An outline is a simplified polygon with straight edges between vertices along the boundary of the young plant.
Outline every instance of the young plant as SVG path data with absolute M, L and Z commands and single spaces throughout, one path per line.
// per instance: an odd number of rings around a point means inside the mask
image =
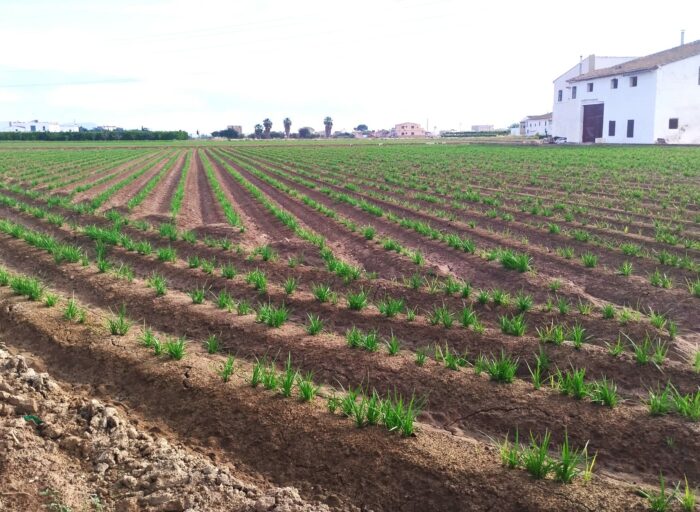
M 388 354 L 392 356 L 397 355 L 400 349 L 400 343 L 397 337 L 392 333 L 391 337 L 385 343 L 387 347 Z
M 508 293 L 502 290 L 498 289 L 494 289 L 491 293 L 491 297 L 495 306 L 507 306 L 510 302 L 510 297 Z
M 394 317 L 404 309 L 404 300 L 387 297 L 384 300 L 380 301 L 377 305 L 379 312 L 389 318 Z
M 653 416 L 660 416 L 668 414 L 673 409 L 672 388 L 668 385 L 662 390 L 659 385 L 656 390 L 648 390 L 648 398 L 646 402 L 649 412 Z
M 676 496 L 678 489 L 677 487 L 669 491 L 666 486 L 663 474 L 660 474 L 660 487 L 658 491 L 641 489 L 639 492 L 640 496 L 646 499 L 652 512 L 665 512 L 668 508 Z
M 552 343 L 556 345 L 561 345 L 564 341 L 566 336 L 565 335 L 564 326 L 560 324 L 555 325 L 553 319 L 549 326 L 545 326 L 541 328 L 536 328 L 536 331 L 539 337 L 541 342 L 546 343 Z
M 209 354 L 216 354 L 219 350 L 219 341 L 217 336 L 213 334 L 208 336 L 206 342 L 205 340 L 205 345 L 206 349 Z
M 229 355 L 217 373 L 221 378 L 223 382 L 228 382 L 233 374 L 234 370 L 234 356 Z
M 223 309 L 229 311 L 233 309 L 234 305 L 234 301 L 232 297 L 226 289 L 220 291 L 216 298 L 216 304 L 219 309 Z
M 512 444 L 509 439 L 509 433 L 507 433 L 503 442 L 497 443 L 502 464 L 506 467 L 513 469 L 519 466 L 521 459 L 521 454 L 522 448 L 519 442 L 519 434 L 517 428 Z
M 556 464 L 554 460 L 549 456 L 549 447 L 551 439 L 551 433 L 547 430 L 541 440 L 536 439 L 532 433 L 530 435 L 530 442 L 529 446 L 523 449 L 521 455 L 521 465 L 536 479 L 544 479 L 548 475 L 555 470 Z
M 229 280 L 234 278 L 237 272 L 234 266 L 234 265 L 229 262 L 221 266 L 220 270 L 221 272 L 222 277 Z
M 633 267 L 631 262 L 627 261 L 626 261 L 621 264 L 621 265 L 618 271 L 621 275 L 625 277 L 629 277 L 632 273 Z
M 257 322 L 264 323 L 270 327 L 279 328 L 288 319 L 289 311 L 283 303 L 280 307 L 274 306 L 270 303 L 261 305 L 258 309 L 258 312 L 256 320 Z
M 478 318 L 476 312 L 469 306 L 464 306 L 459 315 L 460 322 L 463 327 L 467 328 L 474 325 L 478 322 Z
M 687 477 L 685 477 L 685 486 L 683 494 L 679 495 L 678 498 L 682 508 L 686 512 L 694 512 L 696 503 L 696 496 L 695 492 L 689 485 Z
M 510 355 L 506 355 L 504 351 L 501 351 L 500 357 L 487 360 L 485 370 L 489 375 L 491 380 L 498 382 L 511 383 L 516 375 L 519 364 L 518 363 L 518 359 L 513 359 Z
M 58 296 L 56 294 L 48 293 L 47 293 L 44 298 L 44 305 L 47 307 L 53 307 L 57 304 L 58 300 Z
M 359 311 L 366 307 L 368 303 L 368 294 L 363 290 L 358 291 L 360 292 L 354 293 L 349 293 L 346 297 L 349 309 Z
M 607 343 L 608 353 L 614 357 L 619 357 L 623 353 L 624 349 L 624 345 L 622 341 L 621 336 L 618 336 L 617 342 L 613 344 L 611 343 Z
M 196 255 L 192 255 L 187 258 L 188 267 L 192 269 L 199 268 L 201 261 L 200 257 Z
M 509 335 L 516 336 L 524 336 L 526 329 L 526 324 L 523 313 L 508 317 L 507 315 L 501 316 L 499 320 L 502 332 Z
M 299 390 L 300 398 L 304 401 L 311 401 L 316 395 L 320 387 L 314 384 L 312 373 L 308 373 L 303 376 L 300 373 L 297 377 L 297 386 Z
M 615 309 L 613 305 L 611 304 L 606 304 L 601 308 L 601 312 L 604 319 L 614 319 L 615 317 Z
M 163 348 L 165 353 L 171 358 L 177 360 L 181 360 L 185 354 L 186 346 L 184 338 L 179 338 L 177 339 L 170 339 L 164 344 Z
M 165 295 L 167 291 L 167 283 L 165 277 L 159 274 L 154 271 L 149 277 L 146 282 L 149 287 L 153 288 L 155 292 L 157 297 Z
M 364 236 L 366 240 L 372 240 L 374 237 L 376 233 L 376 229 L 374 227 L 370 226 L 364 226 L 361 230 L 363 236 Z
M 108 320 L 108 325 L 111 335 L 123 336 L 127 334 L 131 326 L 131 322 L 126 319 L 126 310 L 123 304 L 120 307 L 116 316 L 114 316 Z
M 423 400 L 418 400 L 414 394 L 410 399 L 405 399 L 399 395 L 395 390 L 393 396 L 390 393 L 382 403 L 382 420 L 384 424 L 389 431 L 398 431 L 402 436 L 407 437 L 412 436 L 415 431 L 415 421 L 421 410 L 423 405 Z
M 561 447 L 559 460 L 555 465 L 554 470 L 555 478 L 559 481 L 566 484 L 570 483 L 581 472 L 580 467 L 581 464 L 587 451 L 585 446 L 583 450 L 578 450 L 570 448 L 568 437 L 568 433 L 565 433 L 565 437 L 564 442 Z
M 524 293 L 521 291 L 515 296 L 515 304 L 519 312 L 527 312 L 532 308 L 533 304 L 533 300 L 532 296 Z
M 576 323 L 569 331 L 567 337 L 572 341 L 575 348 L 580 349 L 585 341 L 586 339 L 585 330 L 580 324 Z
M 315 335 L 321 332 L 323 328 L 323 322 L 318 315 L 314 315 L 309 313 L 308 315 L 308 323 L 306 327 L 307 333 L 311 335 Z
M 266 292 L 267 288 L 267 279 L 264 273 L 258 269 L 249 272 L 246 276 L 246 283 L 252 285 L 254 289 L 262 293 Z
M 322 303 L 328 302 L 328 301 L 333 299 L 334 293 L 329 285 L 324 284 L 312 285 L 312 293 L 317 300 Z
M 75 299 L 71 297 L 68 301 L 65 309 L 63 314 L 64 318 L 70 321 L 75 321 L 79 316 L 80 312 L 80 308 L 79 308 Z
M 618 403 L 619 399 L 616 386 L 614 382 L 603 377 L 602 380 L 594 381 L 589 388 L 589 395 L 592 402 L 613 408 Z
M 670 289 L 672 286 L 672 279 L 664 273 L 662 273 L 657 269 L 649 276 L 650 284 L 655 287 L 660 287 L 666 289 Z
M 416 352 L 415 358 L 415 362 L 417 366 L 423 366 L 425 363 L 427 356 L 426 350 L 424 349 L 417 349 Z
M 283 285 L 283 289 L 284 289 L 286 295 L 290 296 L 293 294 L 297 287 L 298 283 L 298 279 L 294 277 L 288 277 L 285 281 Z
M 188 293 L 191 299 L 193 304 L 203 304 L 206 294 L 206 290 L 203 286 L 202 288 L 196 288 Z
M 293 386 L 297 379 L 298 375 L 298 371 L 292 368 L 291 361 L 291 355 L 287 355 L 289 356 L 285 365 L 285 369 L 281 376 L 279 388 L 281 393 L 284 397 L 290 397 L 292 392 Z
M 157 249 L 157 256 L 159 261 L 166 262 L 174 262 L 176 259 L 176 252 L 174 248 L 170 247 L 165 247 Z
M 157 340 L 156 336 L 150 328 L 145 328 L 139 337 L 141 344 L 145 347 L 150 348 L 154 345 Z
M 583 263 L 585 267 L 589 268 L 593 268 L 597 266 L 598 258 L 598 256 L 592 253 L 588 252 L 587 252 L 581 255 L 582 264 Z

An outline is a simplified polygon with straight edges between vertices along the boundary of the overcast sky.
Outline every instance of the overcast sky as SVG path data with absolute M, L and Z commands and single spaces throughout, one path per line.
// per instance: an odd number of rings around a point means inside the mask
M 423 0 L 357 0 L 338 2 L 330 0 L 220 0 L 121 0 L 117 1 L 51 0 L 0 0 L 0 34 L 4 45 L 0 55 L 0 121 L 38 119 L 207 132 L 240 123 L 247 133 L 266 116 L 273 120 L 273 130 L 282 130 L 282 118 L 290 116 L 294 130 L 307 125 L 322 130 L 324 116 L 331 115 L 335 129 L 349 130 L 361 122 L 373 129 L 411 120 L 436 129 L 467 129 L 473 124 L 507 125 L 527 115 L 552 111 L 552 80 L 578 62 L 580 55 L 643 55 L 679 45 L 681 29 L 686 29 L 686 41 L 700 40 L 700 0 L 681 0 L 658 3 L 621 0 L 590 0 L 586 2 Z

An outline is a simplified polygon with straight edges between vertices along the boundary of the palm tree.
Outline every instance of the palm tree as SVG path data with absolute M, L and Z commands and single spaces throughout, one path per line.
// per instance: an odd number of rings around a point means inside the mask
M 273 124 L 271 120 L 269 118 L 265 118 L 263 122 L 264 130 L 264 138 L 268 139 L 269 137 L 270 139 L 270 131 Z
M 260 138 L 262 136 L 263 132 L 263 126 L 260 124 L 256 124 L 254 128 L 255 136 L 256 138 Z
M 326 139 L 330 137 L 333 124 L 333 121 L 331 117 L 327 116 L 324 120 L 325 132 Z
M 283 121 L 284 128 L 285 134 L 285 138 L 289 138 L 292 122 L 290 118 L 286 117 Z

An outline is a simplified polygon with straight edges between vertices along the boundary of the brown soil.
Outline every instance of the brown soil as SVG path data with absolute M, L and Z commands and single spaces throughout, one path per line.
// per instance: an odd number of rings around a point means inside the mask
M 139 446 L 149 446 L 148 439 L 164 436 L 166 443 L 158 442 L 155 447 L 168 446 L 168 431 L 198 452 L 205 454 L 219 467 L 231 464 L 285 486 L 297 484 L 303 496 L 320 499 L 338 511 L 356 506 L 377 510 L 454 510 L 467 504 L 475 510 L 496 506 L 500 510 L 593 510 L 637 510 L 642 503 L 632 492 L 634 488 L 601 474 L 588 485 L 561 486 L 549 481 L 533 482 L 523 472 L 508 470 L 499 465 L 495 450 L 477 441 L 449 436 L 424 427 L 418 437 L 404 440 L 375 428 L 355 429 L 348 421 L 325 412 L 320 404 L 309 405 L 279 399 L 270 393 L 250 388 L 240 376 L 224 387 L 211 374 L 212 359 L 195 351 L 185 361 L 168 363 L 142 354 L 142 350 L 124 350 L 137 342 L 133 337 L 111 338 L 101 335 L 100 321 L 83 326 L 61 322 L 57 313 L 49 315 L 39 307 L 5 298 L 2 310 L 4 338 L 13 340 L 13 347 L 40 359 L 61 382 L 91 388 L 97 399 L 113 403 L 112 397 L 120 396 L 116 417 L 99 403 L 87 405 L 84 415 L 109 428 L 120 420 L 119 409 L 160 427 Z M 158 510 L 182 510 L 183 502 L 166 509 L 162 500 L 187 498 L 170 492 L 178 487 L 165 479 L 167 487 L 154 501 Z M 197 477 L 197 459 L 206 468 L 206 458 L 193 455 L 194 460 L 186 465 L 189 482 Z M 192 499 L 200 497 L 216 511 L 216 497 L 199 487 Z M 254 510 L 284 510 L 263 495 L 265 506 Z M 295 497 L 288 510 L 302 510 L 303 502 Z M 172 470 L 154 479 L 173 477 Z M 250 429 L 250 418 L 255 418 L 257 428 Z M 108 435 L 98 430 L 98 440 Z M 64 326 L 56 331 L 56 321 Z

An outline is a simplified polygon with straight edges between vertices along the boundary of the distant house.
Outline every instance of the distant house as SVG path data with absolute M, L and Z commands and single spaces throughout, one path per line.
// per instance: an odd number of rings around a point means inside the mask
M 494 125 L 472 125 L 471 127 L 471 131 L 474 132 L 490 132 L 494 131 Z
M 554 81 L 554 118 L 553 135 L 564 137 L 570 142 L 641 143 L 645 144 L 658 142 L 673 143 L 700 144 L 700 40 L 639 58 L 620 57 L 602 58 L 590 56 Z
M 534 115 L 525 117 L 520 123 L 519 131 L 518 135 L 531 136 L 548 136 L 552 135 L 552 127 L 553 115 L 551 112 L 543 115 Z M 512 129 L 510 134 L 514 134 Z
M 391 137 L 402 138 L 421 138 L 425 136 L 425 131 L 419 124 L 410 122 L 406 122 L 395 125 L 391 132 Z
M 228 130 L 232 130 L 236 131 L 239 135 L 242 135 L 243 133 L 242 126 L 240 125 L 228 125 L 227 128 Z

